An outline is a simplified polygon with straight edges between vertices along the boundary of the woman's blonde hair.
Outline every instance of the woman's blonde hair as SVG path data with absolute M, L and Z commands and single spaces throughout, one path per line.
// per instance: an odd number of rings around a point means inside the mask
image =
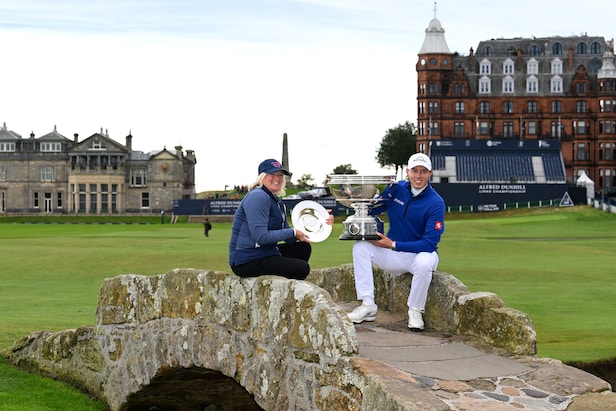
M 248 185 L 248 191 L 252 190 L 256 187 L 263 187 L 263 181 L 268 174 L 269 173 L 262 172 L 264 173 L 260 173 L 256 180 L 252 183 Z M 274 194 L 283 197 L 286 195 L 286 176 L 283 177 L 283 183 L 282 181 L 281 187 L 278 191 L 278 192 L 272 194 Z

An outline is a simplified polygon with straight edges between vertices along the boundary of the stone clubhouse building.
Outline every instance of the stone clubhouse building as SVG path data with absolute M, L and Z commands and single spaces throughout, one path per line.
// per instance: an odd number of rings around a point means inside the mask
M 33 134 L 26 138 L 8 129 L 5 122 L 0 129 L 0 214 L 101 214 L 156 213 L 173 210 L 174 200 L 195 198 L 195 172 L 196 158 L 193 150 L 187 150 L 184 154 L 182 146 L 176 146 L 174 151 L 164 149 L 147 153 L 132 150 L 132 134 L 126 136 L 124 145 L 114 140 L 103 130 L 80 141 L 77 133 L 72 140 L 58 133 L 55 125 L 53 131 L 38 138 Z

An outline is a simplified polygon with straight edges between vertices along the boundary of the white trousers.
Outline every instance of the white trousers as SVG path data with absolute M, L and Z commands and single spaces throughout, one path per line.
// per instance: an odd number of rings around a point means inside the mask
M 407 303 L 409 307 L 418 309 L 423 312 L 426 302 L 428 290 L 432 277 L 432 273 L 437 267 L 439 261 L 438 252 L 426 252 L 416 253 L 396 251 L 376 246 L 367 241 L 357 241 L 352 248 L 356 292 L 358 299 L 370 298 L 374 300 L 375 291 L 372 264 L 396 276 L 409 272 L 413 275 L 412 284 Z

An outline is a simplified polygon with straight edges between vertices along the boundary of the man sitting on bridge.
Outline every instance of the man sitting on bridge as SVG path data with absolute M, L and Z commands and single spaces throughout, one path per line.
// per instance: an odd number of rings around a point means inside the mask
M 445 202 L 430 185 L 429 180 L 432 174 L 432 166 L 430 158 L 421 152 L 410 156 L 406 171 L 408 180 L 389 185 L 380 196 L 383 200 L 370 210 L 371 216 L 387 211 L 389 219 L 389 230 L 386 236 L 378 232 L 380 240 L 357 241 L 353 247 L 353 260 L 357 297 L 363 302 L 348 315 L 354 323 L 376 320 L 377 311 L 375 297 L 372 264 L 395 275 L 399 275 L 409 272 L 413 274 L 412 284 L 408 300 L 409 314 L 408 327 L 413 331 L 420 331 L 424 329 L 423 314 L 433 271 L 437 268 L 439 260 L 437 247 L 444 229 Z

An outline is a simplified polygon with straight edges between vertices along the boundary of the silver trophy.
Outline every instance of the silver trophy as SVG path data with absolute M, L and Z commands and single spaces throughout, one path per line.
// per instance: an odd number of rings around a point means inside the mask
M 369 215 L 369 209 L 380 201 L 386 201 L 384 200 L 375 198 L 380 192 L 382 188 L 390 184 L 395 184 L 396 180 L 395 176 L 366 176 L 342 174 L 328 175 L 328 185 L 332 193 L 338 202 L 346 207 L 355 209 L 354 214 L 350 215 L 343 223 L 343 232 L 338 239 L 345 240 L 375 240 L 379 239 L 377 232 L 383 232 L 383 223 L 378 217 Z

